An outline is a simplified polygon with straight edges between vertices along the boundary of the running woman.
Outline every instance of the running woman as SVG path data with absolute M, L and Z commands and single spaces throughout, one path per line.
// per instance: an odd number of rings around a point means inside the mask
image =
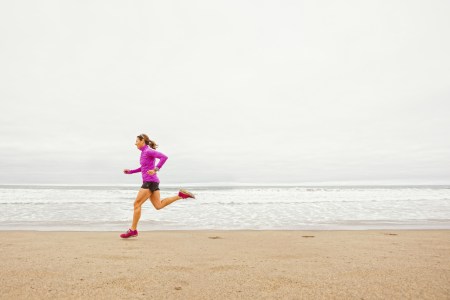
M 135 144 L 141 152 L 140 159 L 140 163 L 141 167 L 133 170 L 126 169 L 122 171 L 126 174 L 131 174 L 141 172 L 142 174 L 143 183 L 136 197 L 134 204 L 134 212 L 132 224 L 128 231 L 120 235 L 121 238 L 138 237 L 137 225 L 141 215 L 141 205 L 148 199 L 150 199 L 154 207 L 158 210 L 180 199 L 195 198 L 193 194 L 187 190 L 181 189 L 177 196 L 170 197 L 160 200 L 159 179 L 156 174 L 164 164 L 168 158 L 167 156 L 162 153 L 154 150 L 159 146 L 145 134 L 137 136 Z M 155 168 L 155 158 L 160 160 Z

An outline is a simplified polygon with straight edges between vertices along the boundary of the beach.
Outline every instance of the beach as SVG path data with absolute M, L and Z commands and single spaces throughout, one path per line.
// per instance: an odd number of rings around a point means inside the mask
M 164 231 L 140 231 L 138 237 L 125 240 L 118 237 L 121 232 L 69 231 L 0 231 L 0 299 L 7 299 L 236 299 L 450 299 L 450 230 L 239 230 L 168 230 Z

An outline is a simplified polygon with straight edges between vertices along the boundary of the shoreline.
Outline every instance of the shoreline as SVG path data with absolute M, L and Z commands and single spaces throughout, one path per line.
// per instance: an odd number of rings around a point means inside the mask
M 185 232 L 209 232 L 213 231 L 222 232 L 301 232 L 305 231 L 306 232 L 310 231 L 317 232 L 365 232 L 374 232 L 397 231 L 445 231 L 450 233 L 450 229 L 444 228 L 432 228 L 414 229 L 416 228 L 408 229 L 397 228 L 377 229 L 154 229 L 148 229 L 142 230 L 138 228 L 138 232 L 155 232 L 159 233 L 170 232 L 176 232 L 180 233 Z M 99 234 L 108 233 L 122 233 L 127 230 L 55 230 L 54 230 L 26 229 L 0 229 L 0 233 L 14 232 L 21 233 L 33 233 L 72 233 L 101 233 Z
M 122 299 L 126 297 L 142 299 L 186 298 L 191 299 L 257 299 L 261 298 L 280 299 L 315 299 L 319 298 L 358 299 L 402 299 L 406 298 L 427 299 L 447 299 L 450 294 L 450 256 L 450 230 L 206 230 L 174 230 L 140 231 L 137 238 L 121 239 L 118 231 L 0 231 L 0 257 L 2 264 L 0 271 L 0 293 L 4 299 L 51 298 L 77 299 L 81 298 Z
M 350 231 L 375 231 L 398 230 L 406 230 L 411 231 L 420 230 L 450 230 L 450 224 L 428 224 L 428 226 L 421 224 L 414 225 L 408 224 L 385 225 L 385 226 L 377 225 L 357 224 L 353 223 L 349 224 L 319 225 L 306 227 L 280 228 L 200 228 L 192 227 L 187 225 L 183 227 L 179 225 L 175 226 L 167 225 L 159 225 L 145 224 L 145 221 L 140 221 L 138 228 L 138 232 L 154 232 L 177 231 L 263 231 Z M 90 224 L 81 225 L 79 224 L 53 225 L 49 226 L 45 225 L 34 225 L 24 226 L 21 224 L 13 223 L 6 225 L 0 225 L 0 232 L 17 231 L 24 232 L 28 231 L 35 232 L 122 232 L 127 230 L 131 224 L 127 221 L 120 225 L 113 225 L 101 227 Z

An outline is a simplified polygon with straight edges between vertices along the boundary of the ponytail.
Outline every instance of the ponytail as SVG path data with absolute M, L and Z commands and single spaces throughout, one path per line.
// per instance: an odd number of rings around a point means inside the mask
M 142 134 L 136 137 L 140 139 L 140 140 L 144 140 L 146 145 L 150 146 L 152 149 L 156 149 L 158 146 L 155 141 L 149 139 L 149 138 L 146 134 Z

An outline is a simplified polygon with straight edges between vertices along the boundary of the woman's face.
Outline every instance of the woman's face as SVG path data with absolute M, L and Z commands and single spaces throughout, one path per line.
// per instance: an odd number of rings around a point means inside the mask
M 143 140 L 138 139 L 140 138 L 136 138 L 135 146 L 136 144 L 137 148 L 141 148 L 145 145 L 145 141 Z

